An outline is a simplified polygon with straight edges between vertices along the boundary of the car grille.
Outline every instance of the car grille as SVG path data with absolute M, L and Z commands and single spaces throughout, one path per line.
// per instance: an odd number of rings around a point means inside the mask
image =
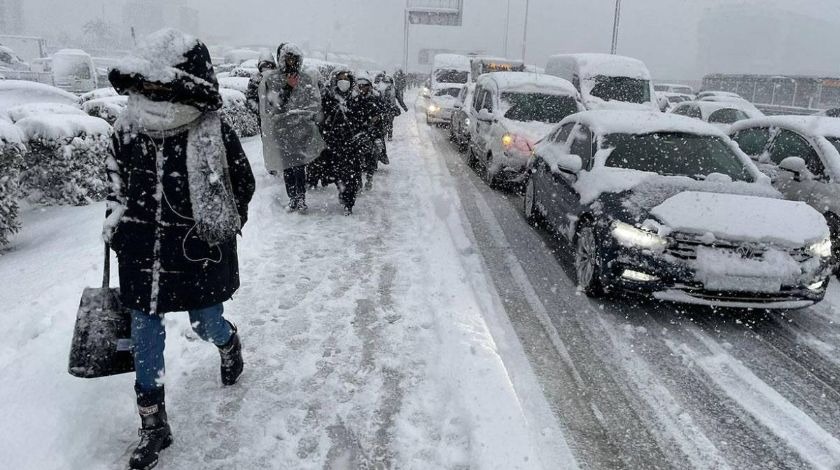
M 676 258 L 687 261 L 696 260 L 698 248 L 702 246 L 730 251 L 736 253 L 745 259 L 762 260 L 767 250 L 767 246 L 755 243 L 736 243 L 718 240 L 710 243 L 702 241 L 697 238 L 682 234 L 673 235 L 670 245 L 666 250 L 666 253 Z M 790 255 L 798 262 L 804 262 L 812 257 L 804 248 L 789 250 Z

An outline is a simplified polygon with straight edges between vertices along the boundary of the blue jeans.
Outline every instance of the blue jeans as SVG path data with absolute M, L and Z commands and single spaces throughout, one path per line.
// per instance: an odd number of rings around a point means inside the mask
M 165 371 L 164 352 L 166 334 L 162 315 L 152 315 L 136 310 L 132 310 L 132 336 L 134 360 L 136 372 L 136 382 L 141 392 L 151 392 L 161 387 L 158 383 L 158 379 L 162 377 Z M 230 324 L 222 316 L 224 311 L 223 303 L 203 309 L 190 311 L 189 316 L 191 325 L 196 334 L 204 340 L 211 342 L 217 346 L 223 346 L 229 343 L 233 334 L 233 330 Z

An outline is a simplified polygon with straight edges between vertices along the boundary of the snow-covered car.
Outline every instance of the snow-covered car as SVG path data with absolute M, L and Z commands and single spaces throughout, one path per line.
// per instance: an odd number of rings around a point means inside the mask
M 2 111 L 2 114 L 12 122 L 16 123 L 24 119 L 37 116 L 52 115 L 67 115 L 86 116 L 85 112 L 80 109 L 77 105 L 73 105 L 60 103 L 29 103 L 10 107 Z
M 444 84 L 465 85 L 471 82 L 471 63 L 469 58 L 463 55 L 455 54 L 438 54 L 434 57 L 429 89 L 433 90 L 437 90 Z
M 701 101 L 694 101 L 692 102 L 686 102 L 676 105 L 670 112 L 673 114 L 698 119 L 713 125 L 724 132 L 728 132 L 734 122 L 750 119 L 748 112 L 751 111 L 750 107 L 741 102 L 723 102 Z
M 465 85 L 440 84 L 431 94 L 428 105 L 426 107 L 426 120 L 427 124 L 449 124 L 458 99 L 458 97 Z
M 501 182 L 520 184 L 525 181 L 525 168 L 535 144 L 552 130 L 555 125 L 570 115 L 583 110 L 584 106 L 576 89 L 570 82 L 554 76 L 507 72 L 484 74 L 477 81 L 470 112 L 474 120 L 469 147 L 469 165 L 483 167 L 488 183 L 492 186 Z
M 681 103 L 694 100 L 691 96 L 677 93 L 664 92 L 656 91 L 655 94 L 659 108 L 663 112 L 667 112 L 677 105 Z
M 544 220 L 574 246 L 574 262 L 579 286 L 587 295 L 595 297 L 611 292 L 626 291 L 648 294 L 659 300 L 722 307 L 776 309 L 802 308 L 821 301 L 825 294 L 831 269 L 831 245 L 828 226 L 822 215 L 805 203 L 785 200 L 745 154 L 727 136 L 714 127 L 695 119 L 655 112 L 591 111 L 569 117 L 537 146 L 528 167 L 530 171 L 524 200 L 525 216 L 533 222 Z
M 18 56 L 15 51 L 8 47 L 4 46 L 0 46 L 0 66 L 16 71 L 31 71 L 30 65 Z
M 697 94 L 697 98 L 698 100 L 711 97 L 734 98 L 745 99 L 740 95 L 734 92 L 730 92 L 711 90 L 704 90 Z
M 751 118 L 758 118 L 763 117 L 766 115 L 754 105 L 745 99 L 737 96 L 715 95 L 710 96 L 705 96 L 696 100 L 699 102 L 704 102 L 725 103 L 737 106 Z
M 75 93 L 85 93 L 96 89 L 98 81 L 97 72 L 91 56 L 87 53 L 81 50 L 73 49 L 65 49 L 57 52 L 52 56 L 53 78 L 55 86 L 64 90 Z
M 586 109 L 615 109 L 658 110 L 659 108 L 654 92 L 649 70 L 643 62 L 633 58 L 607 54 L 563 54 L 550 57 L 546 66 L 546 73 L 562 78 L 574 84 L 580 94 Z
M 687 96 L 694 100 L 695 94 L 693 89 L 691 86 L 678 84 L 658 83 L 654 85 L 654 90 L 657 92 L 669 93 L 679 95 Z
M 825 216 L 832 234 L 832 243 L 835 260 L 840 262 L 840 120 L 828 117 L 802 116 L 775 116 L 738 122 L 731 129 L 731 137 L 743 151 L 757 162 L 759 169 L 770 177 L 775 187 L 788 199 L 806 202 Z
M 475 89 L 475 84 L 470 84 L 462 89 L 455 104 L 449 128 L 450 140 L 458 146 L 459 151 L 463 152 L 467 151 L 471 137 L 471 129 L 474 124 L 474 120 L 470 111 Z
M 31 103 L 55 103 L 73 105 L 77 104 L 79 98 L 73 94 L 52 86 L 35 82 L 16 80 L 5 80 L 0 82 L 0 110 L 4 110 L 14 106 Z

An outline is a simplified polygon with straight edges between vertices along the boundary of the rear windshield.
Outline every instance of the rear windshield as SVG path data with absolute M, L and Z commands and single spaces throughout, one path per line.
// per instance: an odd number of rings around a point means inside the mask
M 649 81 L 645 80 L 622 77 L 597 76 L 595 79 L 595 85 L 589 94 L 607 101 L 616 101 L 640 104 L 650 102 L 651 98 Z
M 457 88 L 443 88 L 445 89 L 440 89 L 436 91 L 435 96 L 448 96 L 457 98 L 460 95 L 461 89 Z
M 727 108 L 725 109 L 721 109 L 716 111 L 709 116 L 709 123 L 732 124 L 741 120 L 750 119 L 743 111 L 731 108 Z
M 504 116 L 505 118 L 517 121 L 526 122 L 536 121 L 553 124 L 558 123 L 570 115 L 575 114 L 578 110 L 576 99 L 569 96 L 534 93 L 520 93 L 506 92 L 501 94 L 501 100 L 508 108 Z
M 718 173 L 727 175 L 735 181 L 752 181 L 753 179 L 746 167 L 723 139 L 713 136 L 701 136 L 683 133 L 654 133 L 642 135 L 616 134 L 606 136 L 605 147 L 614 149 L 606 162 L 606 166 L 651 172 L 667 176 L 684 176 L 701 180 L 711 173 Z
M 469 72 L 457 70 L 449 69 L 439 69 L 435 71 L 435 78 L 438 83 L 452 83 L 467 84 L 469 76 Z

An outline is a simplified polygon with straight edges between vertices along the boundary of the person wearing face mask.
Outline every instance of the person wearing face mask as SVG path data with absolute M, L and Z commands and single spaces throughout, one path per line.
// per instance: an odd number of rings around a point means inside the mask
M 322 101 L 317 78 L 314 74 L 303 69 L 303 55 L 301 49 L 293 44 L 284 44 L 278 50 L 277 69 L 266 74 L 259 87 L 260 111 L 262 122 L 262 138 L 266 170 L 273 174 L 283 172 L 286 189 L 289 199 L 289 211 L 305 213 L 307 209 L 306 198 L 306 165 L 318 158 L 325 147 L 319 128 L 322 118 Z
M 346 69 L 336 69 L 333 73 L 323 101 L 324 119 L 322 130 L 327 146 L 326 155 L 321 159 L 328 162 L 333 171 L 333 176 L 339 190 L 339 199 L 345 210 L 345 215 L 351 215 L 355 204 L 357 194 L 361 186 L 362 174 L 362 159 L 365 151 L 360 151 L 367 139 L 363 136 L 356 140 L 356 136 L 361 130 L 364 119 L 363 101 L 358 99 L 358 94 L 354 93 L 355 78 L 353 73 Z
M 376 91 L 370 78 L 366 76 L 359 76 L 356 80 L 358 93 L 353 98 L 354 117 L 358 126 L 357 134 L 354 139 L 361 154 L 362 170 L 365 176 L 364 190 L 372 190 L 374 175 L 378 167 L 378 158 L 380 154 L 380 145 L 384 146 L 384 131 L 383 117 L 385 113 L 383 109 L 383 101 L 380 94 Z
M 270 71 L 274 70 L 278 67 L 270 52 L 266 53 L 261 56 L 258 65 L 258 71 L 252 75 L 249 81 L 246 93 L 246 103 L 248 108 L 257 115 L 258 121 L 260 117 L 259 96 L 259 86 L 262 81 L 264 75 Z
M 389 141 L 393 139 L 393 128 L 395 118 L 402 113 L 400 108 L 395 85 L 392 77 L 388 75 L 383 75 L 378 85 L 378 89 L 383 101 L 383 107 L 385 111 L 384 120 L 385 132 Z M 403 102 L 402 106 L 405 111 L 409 111 Z M 387 162 L 387 155 L 385 159 Z
M 128 105 L 115 124 L 112 151 L 107 160 L 107 173 L 110 184 L 103 237 L 118 256 L 120 292 L 123 305 L 131 311 L 137 404 L 141 420 L 140 441 L 129 460 L 130 469 L 148 469 L 157 465 L 159 453 L 173 442 L 165 406 L 164 379 L 165 313 L 187 311 L 197 336 L 216 345 L 221 357 L 221 382 L 227 386 L 235 384 L 243 370 L 242 346 L 237 328 L 223 317 L 223 303 L 231 298 L 239 286 L 239 278 L 236 237 L 247 220 L 248 206 L 256 187 L 249 163 L 234 130 L 219 117 L 222 100 L 207 48 L 200 40 L 175 30 L 163 30 L 148 37 L 135 52 L 111 71 L 108 79 L 120 94 L 129 96 Z

